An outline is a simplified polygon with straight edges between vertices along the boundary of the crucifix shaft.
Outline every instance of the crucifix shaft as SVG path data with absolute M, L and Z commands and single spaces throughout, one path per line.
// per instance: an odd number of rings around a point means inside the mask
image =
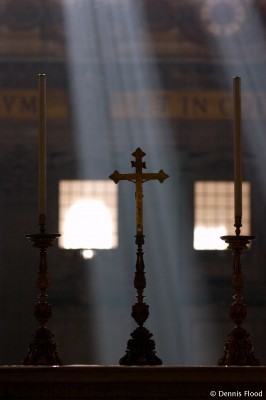
M 124 174 L 120 173 L 116 170 L 108 177 L 111 179 L 117 184 L 120 180 L 126 180 L 135 183 L 136 218 L 136 235 L 143 235 L 143 183 L 149 180 L 157 180 L 161 183 L 169 177 L 162 169 L 157 173 L 144 173 L 142 169 L 146 169 L 146 165 L 142 160 L 145 154 L 139 147 L 131 154 L 135 157 L 135 161 L 130 161 L 133 168 L 135 167 L 135 173 L 128 173 Z

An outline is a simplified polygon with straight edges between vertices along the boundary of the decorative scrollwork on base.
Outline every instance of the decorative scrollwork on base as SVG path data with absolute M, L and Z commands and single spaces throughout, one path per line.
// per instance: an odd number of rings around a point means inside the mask
M 250 366 L 256 366 L 260 365 L 260 363 L 253 353 L 253 346 L 248 333 L 244 328 L 240 326 L 236 326 L 228 336 L 227 342 L 226 342 L 224 350 L 224 356 L 218 361 L 218 365 L 227 365 Z
M 57 353 L 57 345 L 53 334 L 45 327 L 39 327 L 35 333 L 32 340 L 29 345 L 28 353 L 23 362 L 23 365 L 62 365 L 62 362 Z
M 132 339 L 129 339 L 127 345 L 126 355 L 120 359 L 119 364 L 122 365 L 139 365 L 137 366 L 146 365 L 162 365 L 162 361 L 156 355 L 155 347 L 155 343 L 152 337 L 153 335 L 144 327 L 137 327 L 131 334 Z

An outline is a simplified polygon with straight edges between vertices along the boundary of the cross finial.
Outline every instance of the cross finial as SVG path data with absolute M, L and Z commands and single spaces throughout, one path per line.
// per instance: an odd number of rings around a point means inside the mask
M 138 169 L 139 171 L 137 172 L 141 172 L 142 168 L 146 169 L 146 165 L 145 162 L 142 161 L 142 159 L 146 154 L 142 151 L 140 147 L 139 147 L 131 154 L 135 157 L 135 161 L 131 161 L 131 165 L 132 167 L 136 167 L 136 173 Z

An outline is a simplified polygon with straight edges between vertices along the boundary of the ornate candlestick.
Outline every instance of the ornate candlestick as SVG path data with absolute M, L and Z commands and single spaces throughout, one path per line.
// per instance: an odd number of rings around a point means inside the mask
M 37 285 L 40 291 L 39 300 L 35 307 L 34 315 L 41 326 L 36 331 L 31 342 L 30 341 L 28 352 L 22 364 L 27 365 L 61 365 L 62 363 L 57 353 L 57 347 L 54 336 L 46 326 L 46 325 L 52 314 L 52 306 L 47 301 L 47 289 L 49 285 L 47 265 L 47 249 L 53 246 L 54 240 L 60 236 L 60 234 L 50 234 L 45 232 L 45 216 L 40 214 L 40 233 L 27 235 L 26 236 L 32 243 L 34 247 L 40 248 L 40 255 L 39 272 L 37 281 Z
M 243 284 L 243 277 L 241 269 L 241 263 L 240 259 L 242 251 L 246 249 L 248 244 L 254 239 L 254 236 L 240 236 L 241 221 L 241 217 L 235 217 L 236 236 L 222 236 L 221 239 L 228 243 L 228 249 L 233 250 L 233 263 L 232 286 L 235 292 L 233 298 L 234 300 L 230 307 L 229 315 L 235 325 L 228 337 L 224 349 L 224 356 L 218 361 L 218 365 L 229 365 L 252 366 L 259 365 L 259 360 L 253 355 L 253 346 L 248 333 L 241 325 L 245 319 L 247 314 L 246 306 L 243 302 L 242 294 Z
M 122 365 L 161 365 L 162 361 L 156 356 L 155 347 L 155 343 L 150 332 L 143 326 L 149 315 L 149 306 L 143 301 L 144 297 L 143 293 L 146 286 L 145 269 L 142 247 L 144 243 L 143 226 L 143 207 L 142 200 L 143 196 L 142 189 L 143 183 L 149 180 L 158 180 L 162 183 L 168 176 L 162 169 L 157 173 L 145 173 L 141 170 L 146 167 L 145 162 L 141 161 L 145 154 L 139 147 L 133 154 L 136 160 L 131 162 L 132 166 L 136 168 L 136 173 L 121 174 L 116 170 L 110 177 L 116 184 L 121 180 L 127 180 L 135 183 L 136 187 L 135 197 L 136 199 L 136 232 L 137 256 L 135 277 L 134 282 L 134 286 L 137 291 L 137 302 L 133 306 L 131 315 L 139 326 L 130 334 L 132 338 L 128 340 L 126 354 L 118 361 Z

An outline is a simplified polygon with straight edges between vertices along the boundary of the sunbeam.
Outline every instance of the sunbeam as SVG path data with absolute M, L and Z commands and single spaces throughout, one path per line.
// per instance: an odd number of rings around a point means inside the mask
M 191 363 L 189 328 L 183 322 L 187 313 L 185 305 L 192 297 L 185 271 L 188 261 L 185 254 L 178 254 L 182 247 L 180 243 L 179 204 L 183 201 L 182 184 L 180 177 L 178 155 L 170 140 L 165 144 L 165 135 L 170 137 L 171 127 L 167 121 L 156 117 L 159 112 L 156 97 L 163 90 L 157 69 L 157 62 L 150 42 L 140 37 L 139 26 L 147 23 L 145 12 L 141 2 L 123 1 L 116 0 L 120 7 L 108 7 L 108 3 L 99 1 L 80 1 L 76 7 L 71 7 L 71 2 L 65 5 L 65 21 L 69 44 L 69 74 L 72 97 L 73 116 L 77 150 L 80 155 L 79 166 L 80 178 L 93 179 L 107 177 L 114 169 L 125 170 L 130 168 L 131 154 L 137 147 L 141 147 L 146 154 L 147 170 L 154 172 L 162 168 L 170 175 L 169 181 L 162 186 L 157 183 L 144 184 L 144 196 L 145 258 L 147 282 L 147 301 L 150 306 L 150 316 L 147 323 L 153 332 L 158 348 L 158 353 L 164 354 L 164 363 L 171 364 L 181 363 L 187 364 Z M 133 287 L 128 293 L 123 290 L 115 292 L 107 286 L 115 283 L 110 281 L 110 271 L 106 275 L 105 257 L 99 255 L 95 259 L 95 268 L 91 270 L 90 277 L 94 282 L 94 286 L 103 289 L 95 292 L 98 304 L 97 315 L 100 330 L 97 335 L 102 353 L 101 363 L 115 363 L 121 356 L 133 322 L 130 318 L 130 308 L 134 300 Z M 122 182 L 119 186 L 120 222 L 119 247 L 117 252 L 110 255 L 115 270 L 116 278 L 125 289 L 133 280 L 135 258 L 134 241 L 134 189 L 125 187 Z M 117 306 L 118 297 L 128 307 L 128 317 L 125 310 Z M 90 81 L 90 69 L 97 70 L 95 82 Z M 128 38 L 128 47 L 124 48 L 121 42 L 121 36 Z

